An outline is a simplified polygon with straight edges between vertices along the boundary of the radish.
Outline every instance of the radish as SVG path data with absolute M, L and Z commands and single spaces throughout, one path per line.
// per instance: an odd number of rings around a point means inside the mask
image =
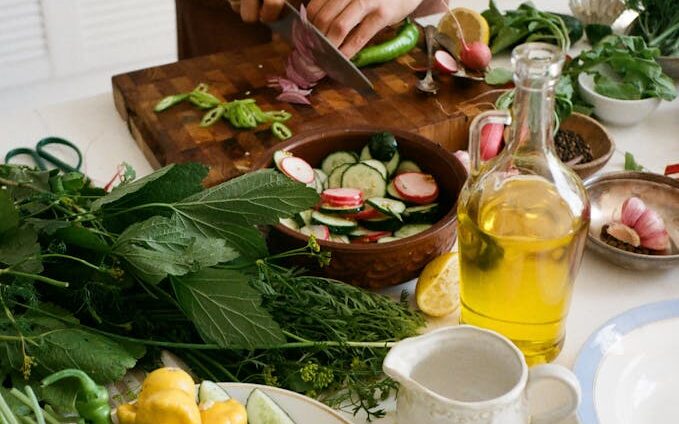
M 484 43 L 477 41 L 467 45 L 462 38 L 462 47 L 460 53 L 460 59 L 466 68 L 479 71 L 486 69 L 489 65 L 492 58 L 492 54 L 489 47 Z
M 280 168 L 284 174 L 294 180 L 305 184 L 309 184 L 313 182 L 315 178 L 315 174 L 312 167 L 307 162 L 300 158 L 296 157 L 286 157 L 280 161 Z
M 361 191 L 353 188 L 333 188 L 324 190 L 321 195 L 321 198 L 323 202 L 333 206 L 360 206 L 363 202 L 363 196 Z
M 484 161 L 490 160 L 499 154 L 503 147 L 502 143 L 503 141 L 504 125 L 500 124 L 486 124 L 481 131 L 481 140 L 480 145 L 481 159 Z
M 314 235 L 318 240 L 329 240 L 330 236 L 330 232 L 328 227 L 324 225 L 308 225 L 301 228 L 300 232 L 308 236 Z
M 352 243 L 362 244 L 369 243 L 373 243 L 377 241 L 382 238 L 391 236 L 393 234 L 388 231 L 376 231 L 371 233 L 357 238 L 352 241 Z
M 366 206 L 365 209 L 358 213 L 349 216 L 346 218 L 357 220 L 363 220 L 374 219 L 383 215 L 380 212 L 370 206 Z
M 433 176 L 428 174 L 411 172 L 402 174 L 396 177 L 393 182 L 396 189 L 400 196 L 407 201 L 419 204 L 426 204 L 431 203 L 438 197 L 439 191 L 438 186 Z
M 454 153 L 454 157 L 455 155 L 458 159 L 464 166 L 468 173 L 470 172 L 470 158 L 469 153 L 465 150 L 459 150 L 455 152 Z
M 457 73 L 458 69 L 457 63 L 452 55 L 450 55 L 447 51 L 441 50 L 437 50 L 434 55 L 435 64 L 438 70 L 443 73 L 450 74 Z

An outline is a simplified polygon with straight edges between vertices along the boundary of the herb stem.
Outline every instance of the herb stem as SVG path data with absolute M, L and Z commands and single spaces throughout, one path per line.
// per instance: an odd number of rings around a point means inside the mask
M 232 373 L 221 364 L 217 361 L 212 358 L 208 355 L 197 350 L 194 354 L 198 357 L 204 361 L 210 363 L 214 367 L 225 374 L 231 381 L 236 382 L 240 382 L 240 380 Z
M 83 259 L 64 254 L 54 253 L 46 254 L 40 256 L 43 258 L 59 258 L 71 260 L 79 263 L 85 266 L 102 273 L 109 273 L 109 269 L 102 268 L 87 261 Z
M 14 271 L 9 268 L 0 269 L 0 275 L 4 274 L 13 275 L 19 277 L 23 277 L 31 279 L 62 288 L 65 288 L 69 287 L 69 283 L 57 280 L 47 277 L 36 274 L 20 272 L 21 271 Z
M 23 393 L 15 388 L 11 388 L 10 392 L 15 398 L 28 407 L 33 408 L 31 400 Z M 45 410 L 41 410 L 47 422 L 51 424 L 61 424 L 59 420 L 58 420 L 51 414 Z
M 0 177 L 0 185 L 16 187 L 23 188 L 28 188 L 41 193 L 45 193 L 52 194 L 51 192 L 40 188 L 32 184 L 22 183 L 7 179 Z

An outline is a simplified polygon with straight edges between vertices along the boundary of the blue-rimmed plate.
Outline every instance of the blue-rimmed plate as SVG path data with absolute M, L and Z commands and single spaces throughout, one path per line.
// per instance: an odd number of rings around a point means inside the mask
M 582 424 L 679 423 L 679 299 L 645 305 L 628 311 L 608 321 L 590 337 L 578 356 L 574 369 L 582 387 L 582 402 L 577 414 Z

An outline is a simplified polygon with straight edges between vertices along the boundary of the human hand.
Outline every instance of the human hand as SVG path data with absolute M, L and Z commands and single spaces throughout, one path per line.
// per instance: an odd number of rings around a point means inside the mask
M 341 52 L 349 58 L 353 57 L 362 48 L 384 27 L 397 23 L 414 11 L 423 0 L 311 0 L 307 8 L 309 20 L 335 45 L 339 47 Z
M 266 22 L 270 22 L 275 21 L 279 17 L 284 5 L 284 0 L 228 0 L 233 10 L 240 15 L 243 21 L 249 23 L 254 23 L 259 21 Z

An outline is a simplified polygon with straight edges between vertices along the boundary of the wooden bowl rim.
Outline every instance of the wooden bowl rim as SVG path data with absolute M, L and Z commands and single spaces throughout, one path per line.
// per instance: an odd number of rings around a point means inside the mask
M 349 128 L 341 127 L 312 130 L 296 135 L 289 140 L 271 147 L 265 154 L 264 159 L 255 165 L 255 169 L 270 167 L 273 161 L 273 153 L 278 150 L 290 150 L 300 145 L 316 141 L 321 140 L 325 137 L 347 135 L 369 135 L 381 132 L 390 132 L 398 138 L 405 138 L 410 142 L 414 142 L 450 164 L 452 168 L 459 167 L 464 174 L 468 175 L 464 166 L 455 155 L 436 143 L 419 134 L 398 128 L 367 125 L 356 125 Z M 363 252 L 385 252 L 407 248 L 420 243 L 429 237 L 453 225 L 457 220 L 457 208 L 460 192 L 457 198 L 447 213 L 427 230 L 404 239 L 382 244 L 376 243 L 367 244 L 341 243 L 322 240 L 317 240 L 320 246 L 327 246 L 339 251 L 358 253 Z M 278 223 L 275 227 L 277 231 L 303 242 L 309 240 L 304 235 Z
M 594 126 L 601 130 L 605 136 L 603 140 L 607 142 L 609 146 L 608 151 L 600 157 L 596 158 L 589 162 L 582 164 L 573 165 L 571 168 L 576 171 L 581 170 L 586 170 L 599 167 L 603 167 L 610 159 L 614 153 L 616 145 L 615 144 L 612 137 L 608 131 L 600 122 L 589 116 L 574 111 L 569 118 L 577 118 Z

